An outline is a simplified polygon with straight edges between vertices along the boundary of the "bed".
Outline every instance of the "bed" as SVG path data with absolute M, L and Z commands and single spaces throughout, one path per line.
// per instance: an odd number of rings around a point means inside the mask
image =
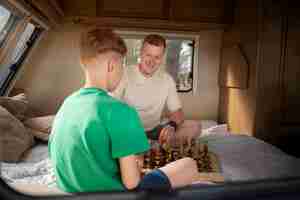
M 226 182 L 243 181 L 292 177 L 300 176 L 300 159 L 289 155 L 277 148 L 258 139 L 244 135 L 237 135 L 228 133 L 225 125 L 218 125 L 212 121 L 201 121 L 203 134 L 198 139 L 202 142 L 208 144 L 209 150 L 218 156 L 220 163 L 220 171 Z M 26 156 L 22 162 L 14 164 L 2 162 L 1 165 L 1 176 L 8 184 L 30 184 L 51 185 L 54 181 L 54 175 L 52 170 L 51 161 L 49 160 L 48 153 L 47 143 L 39 143 L 32 148 L 30 153 Z

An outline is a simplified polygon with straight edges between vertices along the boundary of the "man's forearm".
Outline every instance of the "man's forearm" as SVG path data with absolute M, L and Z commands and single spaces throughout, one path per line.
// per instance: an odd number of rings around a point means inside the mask
M 171 112 L 168 117 L 170 121 L 172 121 L 176 123 L 177 127 L 181 126 L 183 124 L 184 120 L 184 115 L 182 109 L 180 109 L 174 112 Z

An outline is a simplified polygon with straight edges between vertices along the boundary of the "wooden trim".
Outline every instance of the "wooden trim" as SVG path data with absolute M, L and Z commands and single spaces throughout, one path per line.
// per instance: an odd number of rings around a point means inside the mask
M 47 30 L 53 25 L 46 19 L 46 18 L 42 16 L 36 11 L 28 5 L 22 0 L 7 0 L 9 4 L 10 4 L 16 8 L 18 10 L 23 13 L 24 13 L 25 16 L 31 16 L 32 20 L 36 22 L 42 27 Z
M 281 54 L 279 66 L 280 73 L 279 71 L 280 78 L 279 76 L 279 80 L 280 104 L 280 113 L 282 113 L 280 116 L 280 123 L 284 123 L 285 122 L 286 110 L 287 106 L 286 97 L 286 92 L 285 92 L 287 87 L 285 81 L 286 70 L 288 58 L 287 54 L 288 52 L 288 43 L 287 39 L 288 35 L 288 16 L 286 15 L 284 16 L 282 16 L 282 23 L 281 50 Z
M 64 17 L 65 15 L 65 14 L 62 8 L 59 4 L 57 0 L 50 0 L 49 3 L 55 8 L 57 12 L 60 16 L 60 17 Z
M 35 7 L 43 14 L 47 17 L 52 24 L 57 25 L 60 23 L 61 19 L 61 18 L 56 11 L 56 9 L 52 9 L 54 8 L 49 3 L 49 1 L 31 0 L 30 0 L 31 4 Z
M 142 19 L 130 18 L 107 17 L 90 17 L 77 16 L 65 18 L 65 22 L 71 22 L 75 24 L 92 25 L 96 25 L 107 26 L 116 28 L 133 29 L 131 28 L 138 29 L 146 29 L 159 30 L 176 31 L 187 32 L 185 31 L 197 33 L 202 30 L 213 29 L 211 30 L 218 29 L 224 29 L 227 25 L 223 24 L 213 23 L 189 22 L 175 22 L 167 20 Z
M 17 71 L 15 75 L 11 81 L 8 87 L 4 96 L 8 96 L 14 88 L 15 85 L 26 69 L 25 66 L 29 65 L 28 64 L 29 59 L 31 58 L 34 53 L 34 52 L 38 46 L 40 41 L 41 41 L 45 34 L 44 30 L 37 39 L 33 45 L 32 49 L 30 51 L 22 64 L 22 68 L 21 66 Z

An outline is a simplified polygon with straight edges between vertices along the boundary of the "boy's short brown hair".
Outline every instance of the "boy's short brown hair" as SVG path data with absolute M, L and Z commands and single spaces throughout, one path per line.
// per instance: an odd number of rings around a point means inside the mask
M 166 42 L 165 38 L 159 35 L 155 34 L 151 34 L 149 35 L 144 38 L 142 46 L 144 46 L 145 42 L 146 43 L 156 46 L 164 46 L 162 47 L 166 48 Z
M 90 59 L 94 58 L 98 55 L 110 51 L 116 52 L 122 55 L 123 56 L 126 54 L 127 50 L 126 45 L 123 39 L 115 33 L 114 33 L 112 29 L 108 28 L 94 28 L 85 32 L 81 35 L 80 46 L 80 57 L 83 62 Z

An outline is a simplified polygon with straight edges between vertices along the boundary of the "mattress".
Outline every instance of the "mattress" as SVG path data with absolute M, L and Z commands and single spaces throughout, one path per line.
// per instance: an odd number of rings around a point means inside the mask
M 218 125 L 214 122 L 209 122 L 203 131 L 204 134 L 199 138 L 200 141 L 208 144 L 209 150 L 218 156 L 220 164 L 220 170 L 226 181 L 224 182 L 257 180 L 262 179 L 294 177 L 300 176 L 300 160 L 283 152 L 274 146 L 252 137 L 244 135 L 236 135 L 226 132 L 226 125 Z M 48 151 L 47 144 L 37 144 L 27 156 L 23 162 L 17 163 L 1 163 L 1 175 L 4 180 L 11 184 L 36 184 L 51 185 L 55 180 L 52 167 L 51 162 L 48 156 Z
M 211 134 L 206 136 L 200 137 L 200 141 L 208 144 L 209 150 L 215 153 L 218 157 L 221 164 L 221 172 L 225 179 L 225 182 L 240 181 L 247 181 L 267 179 L 275 179 L 291 177 L 300 177 L 300 159 L 289 155 L 272 145 L 250 136 L 245 135 L 223 134 Z

